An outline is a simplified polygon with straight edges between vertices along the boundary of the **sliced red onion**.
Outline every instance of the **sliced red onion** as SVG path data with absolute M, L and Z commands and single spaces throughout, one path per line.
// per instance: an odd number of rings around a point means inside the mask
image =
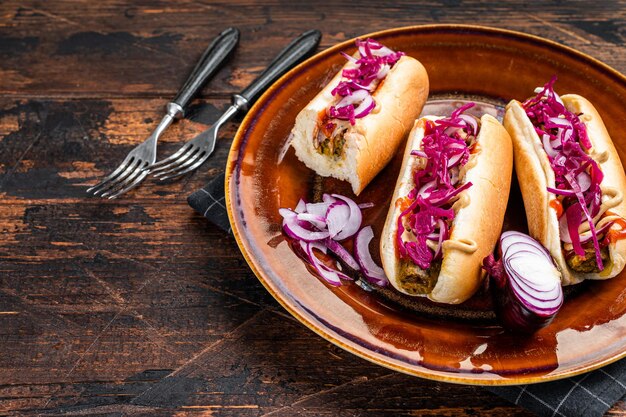
M 302 227 L 297 218 L 298 214 L 290 210 L 281 208 L 279 212 L 283 218 L 283 229 L 290 237 L 307 242 L 311 242 L 321 240 L 326 238 L 330 235 L 328 231 L 310 230 Z
M 302 199 L 300 199 L 294 210 L 297 213 L 302 213 L 306 211 L 306 204 L 304 200 Z
M 559 219 L 559 224 L 560 240 L 563 242 L 572 244 L 572 238 L 571 240 L 569 229 L 568 227 L 567 216 L 561 216 Z
M 563 106 L 564 106 L 564 103 L 560 97 L 555 91 L 554 93 L 554 98 L 557 102 Z
M 538 288 L 532 286 L 536 283 L 523 279 L 523 275 L 515 272 L 506 272 L 512 277 L 510 282 L 511 288 L 519 294 L 521 302 L 528 308 L 540 314 L 544 313 L 551 314 L 549 310 L 560 306 L 561 302 L 560 298 L 562 290 L 555 286 L 545 286 Z M 520 260 L 519 264 L 525 264 L 528 260 Z M 510 262 L 506 267 L 511 268 Z
M 326 246 L 334 253 L 338 256 L 341 261 L 342 261 L 349 267 L 356 271 L 360 271 L 360 266 L 354 258 L 341 244 L 336 241 L 332 239 L 327 239 L 325 242 Z
M 554 285 L 552 281 L 543 279 L 539 272 L 544 272 L 545 267 L 554 267 L 554 262 L 543 259 L 542 256 L 537 257 L 537 252 L 521 250 L 510 256 L 505 256 L 505 269 L 519 276 L 518 284 L 520 284 L 534 292 L 542 292 L 551 293 L 558 287 Z M 553 301 L 553 297 L 545 296 L 544 299 Z M 537 261 L 530 263 L 528 262 L 529 259 L 534 259 Z
M 559 221 L 560 240 L 566 243 L 573 243 L 571 239 L 566 216 L 562 216 Z M 584 237 L 579 234 L 579 241 L 581 245 L 587 243 L 592 240 L 593 237 L 590 231 L 586 232 Z M 601 235 L 607 231 L 613 223 L 611 222 L 606 222 L 601 228 L 596 230 L 596 235 Z
M 547 300 L 540 297 L 552 297 L 552 294 L 548 295 L 542 292 L 528 292 L 520 285 L 519 276 L 514 274 L 511 280 L 509 288 L 512 291 L 517 295 L 519 304 L 529 311 L 540 318 L 551 317 L 553 314 L 554 309 L 558 309 L 562 304 L 562 300 L 558 298 Z
M 385 78 L 390 70 L 390 66 L 388 64 L 384 64 L 378 72 L 376 76 L 378 79 L 382 79 Z
M 574 133 L 573 129 L 569 129 L 569 128 L 566 129 L 560 128 L 558 132 L 558 137 L 562 138 L 561 139 L 561 143 L 565 143 L 565 142 L 569 141 Z M 554 148 L 561 148 L 560 144 L 559 146 Z
M 372 55 L 381 57 L 393 54 L 394 52 L 389 48 L 381 45 L 382 47 L 371 51 Z
M 358 206 L 354 201 L 347 197 L 336 194 L 332 194 L 332 197 L 343 201 L 348 204 L 350 214 L 345 226 L 344 226 L 340 232 L 332 238 L 339 241 L 353 236 L 358 231 L 361 226 L 362 219 L 362 215 L 361 211 Z
M 447 128 L 446 128 L 443 133 L 448 136 L 454 136 L 459 130 L 463 128 L 461 126 L 451 126 Z
M 347 203 L 341 201 L 337 201 L 329 206 L 326 216 L 326 221 L 328 226 L 328 230 L 331 238 L 335 238 L 347 225 L 351 214 L 350 208 Z
M 316 242 L 311 244 L 311 242 L 307 243 L 301 241 L 300 244 L 303 249 L 306 253 L 309 261 L 319 275 L 326 281 L 332 285 L 337 286 L 341 285 L 339 274 L 335 271 L 331 270 L 324 265 L 317 257 L 314 253 L 313 249 L 317 249 L 321 252 L 325 254 L 327 253 L 327 247 Z
M 325 202 L 321 203 L 307 203 L 306 206 L 306 212 L 320 216 L 326 217 L 327 211 L 329 207 L 332 204 L 329 202 Z
M 473 116 L 464 114 L 462 114 L 458 116 L 460 118 L 466 122 L 472 129 L 472 134 L 475 135 L 478 133 L 478 124 L 476 120 Z
M 529 244 L 542 251 L 547 259 L 552 260 L 551 256 L 548 250 L 536 240 L 531 238 L 527 235 L 516 231 L 507 231 L 503 232 L 500 238 L 500 249 L 502 254 L 505 253 L 512 244 L 520 243 Z
M 350 95 L 346 96 L 341 100 L 339 102 L 336 106 L 336 108 L 341 108 L 349 105 L 358 104 L 365 100 L 365 99 L 370 96 L 367 90 L 357 90 Z
M 435 205 L 439 205 L 450 201 L 459 194 L 467 189 L 468 189 L 474 184 L 470 181 L 468 181 L 468 182 L 460 186 L 453 191 L 447 194 L 443 197 L 430 200 L 430 203 Z
M 506 271 L 510 278 L 509 287 L 515 294 L 522 305 L 535 314 L 542 316 L 551 316 L 554 312 L 554 310 L 559 308 L 562 304 L 562 290 L 560 286 L 555 286 L 539 288 L 532 288 L 532 282 L 523 280 L 519 273 Z M 531 270 L 530 272 L 536 272 Z
M 561 189 L 551 187 L 547 187 L 547 191 L 548 191 L 554 194 L 559 195 L 570 197 L 575 196 L 575 192 L 571 190 Z
M 503 258 L 496 262 L 492 254 L 483 261 L 484 267 L 493 279 L 495 284 L 491 286 L 497 315 L 504 326 L 510 330 L 528 333 L 535 331 L 551 322 L 563 303 L 563 295 L 561 285 L 561 276 L 551 257 L 547 256 L 548 251 L 538 242 L 527 235 L 517 232 L 504 232 L 500 239 L 500 250 Z
M 368 94 L 368 96 L 360 103 L 358 107 L 354 110 L 355 118 L 361 118 L 368 114 L 375 108 L 376 104 L 372 96 Z
M 452 167 L 458 163 L 461 159 L 463 155 L 464 154 L 460 153 L 453 156 L 449 159 L 447 164 L 448 168 Z
M 422 157 L 423 158 L 427 158 L 427 155 L 423 152 L 425 151 L 415 149 L 411 151 L 411 155 L 416 156 Z
M 327 227 L 327 223 L 326 219 L 322 216 L 316 214 L 308 213 L 297 213 L 297 219 L 301 221 L 305 221 L 310 223 L 314 226 L 321 230 L 325 229 Z
M 596 230 L 596 234 L 600 235 L 606 232 L 613 224 L 613 222 L 606 222 L 601 228 Z M 585 236 L 581 236 L 580 242 L 583 244 L 588 242 L 591 241 L 593 236 L 590 233 Z
M 453 142 L 453 143 L 448 144 L 447 149 L 454 150 L 458 152 L 456 153 L 461 153 L 465 151 L 467 149 L 467 145 L 464 143 L 457 143 Z
M 517 242 L 509 245 L 506 250 L 502 250 L 502 256 L 507 257 L 510 251 L 513 251 L 510 253 L 515 253 L 521 250 L 523 251 L 527 251 L 536 255 L 544 258 L 544 261 L 551 262 L 551 257 L 546 253 L 544 248 L 539 248 L 526 242 Z
M 348 79 L 350 80 L 345 80 L 340 82 L 331 92 L 332 96 L 337 96 L 344 97 L 352 95 L 356 91 L 360 90 L 364 90 L 371 91 L 374 87 L 371 85 L 366 85 L 360 82 L 354 80 Z
M 556 81 L 556 74 L 550 82 L 542 87 L 538 87 L 534 89 L 534 93 L 540 94 L 548 99 L 553 98 L 558 104 L 559 102 L 563 107 L 564 105 L 561 98 L 552 88 L 553 83 Z
M 357 59 L 352 56 L 349 55 L 343 52 L 341 52 L 339 53 L 347 59 L 345 60 L 351 61 L 349 62 L 356 63 L 357 61 Z
M 388 284 L 388 280 L 383 269 L 374 262 L 369 251 L 369 244 L 373 237 L 373 231 L 371 226 L 367 226 L 360 230 L 355 239 L 355 257 L 361 268 L 361 270 L 368 281 L 377 285 L 384 286 Z
M 336 274 L 339 279 L 353 281 L 354 279 L 346 274 L 337 269 L 332 268 L 323 263 L 321 263 L 320 267 L 330 273 L 332 273 Z
M 543 146 L 546 153 L 552 158 L 558 154 L 558 152 L 554 149 L 552 145 L 550 136 L 548 134 L 544 134 L 542 137 Z
M 359 205 L 349 198 L 335 194 L 323 194 L 323 203 L 306 204 L 303 200 L 299 201 L 297 207 L 300 212 L 285 208 L 280 208 L 279 213 L 283 218 L 283 231 L 291 238 L 297 240 L 302 252 L 301 256 L 305 257 L 318 274 L 326 281 L 335 286 L 341 285 L 341 280 L 354 280 L 350 276 L 338 269 L 339 264 L 332 267 L 320 261 L 314 253 L 314 248 L 325 254 L 329 248 L 345 267 L 356 272 L 362 272 L 369 281 L 381 285 L 386 285 L 386 279 L 380 278 L 380 271 L 373 267 L 374 264 L 368 252 L 357 260 L 337 241 L 346 238 L 353 237 L 360 228 L 362 220 L 361 208 L 367 208 L 374 207 L 373 203 L 363 203 Z M 370 241 L 371 237 L 367 240 L 366 249 Z M 362 264 L 366 265 L 367 269 L 363 268 Z M 355 254 L 359 253 L 355 247 Z M 360 244 L 355 240 L 355 245 Z
M 565 128 L 572 128 L 572 125 L 570 121 L 564 118 L 555 117 L 551 117 L 547 120 L 551 123 L 557 126 Z
M 279 208 L 279 213 L 283 218 L 284 219 L 293 217 L 297 215 L 297 213 L 296 213 L 290 209 L 286 208 Z
M 438 244 L 437 248 L 435 252 L 435 257 L 438 257 L 442 252 L 443 245 L 443 241 L 448 238 L 447 229 L 446 223 L 441 219 L 438 219 L 439 233 L 438 240 Z
M 423 185 L 419 190 L 417 194 L 425 198 L 429 196 L 432 190 L 433 191 L 436 187 L 437 180 L 431 180 Z
M 581 192 L 586 192 L 591 186 L 592 181 L 591 180 L 591 176 L 585 171 L 581 171 L 577 176 L 576 178 L 581 190 Z
M 330 235 L 328 231 L 311 231 L 301 227 L 298 223 L 285 220 L 283 223 L 283 228 L 287 234 L 289 236 L 295 239 L 304 241 L 309 242 L 318 241 L 326 238 Z
M 383 57 L 394 54 L 395 52 L 376 41 L 372 39 L 368 39 L 364 41 L 362 40 L 357 40 L 356 42 L 359 52 L 362 57 L 367 57 L 376 56 Z
M 337 200 L 335 198 L 328 194 L 324 193 L 322 197 L 323 202 L 326 203 L 333 203 Z

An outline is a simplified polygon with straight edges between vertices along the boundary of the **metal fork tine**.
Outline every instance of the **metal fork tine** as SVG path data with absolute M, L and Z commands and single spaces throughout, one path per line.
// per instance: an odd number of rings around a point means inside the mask
M 167 158 L 172 160 L 166 164 L 158 166 L 156 169 L 150 169 L 151 174 L 156 178 L 160 180 L 174 178 L 179 176 L 181 172 L 185 173 L 189 172 L 188 167 L 193 166 L 196 168 L 203 163 L 197 164 L 198 160 L 204 161 L 207 157 L 204 155 L 209 155 L 213 152 L 217 138 L 218 129 L 238 111 L 239 107 L 233 104 L 211 127 L 198 135 L 186 144 L 190 146 L 187 151 L 176 158 Z
M 127 176 L 133 172 L 140 161 L 134 159 L 126 168 L 123 172 L 118 175 L 113 181 L 111 181 L 105 186 L 93 193 L 94 196 L 101 196 L 103 195 L 112 189 L 116 188 L 120 183 L 124 181 Z
M 196 157 L 201 151 L 200 149 L 194 146 L 186 153 L 182 156 L 168 164 L 160 167 L 158 169 L 152 170 L 153 176 L 157 177 L 165 172 L 168 172 L 176 168 L 188 160 Z
M 185 107 L 201 88 L 216 72 L 224 61 L 231 53 L 238 42 L 240 32 L 234 28 L 229 28 L 218 35 L 205 51 L 174 99 L 166 105 L 166 112 L 161 121 L 147 139 L 132 149 L 119 167 L 101 182 L 87 191 L 96 195 L 109 196 L 114 198 L 134 187 L 149 174 L 151 166 L 156 162 L 157 143 L 159 138 L 175 119 L 183 116 Z M 189 151 L 191 146 L 180 148 L 173 156 L 155 165 L 158 167 L 170 164 Z
M 203 157 L 191 166 L 184 170 L 180 172 L 175 173 L 175 174 L 164 177 L 161 177 L 160 180 L 165 180 L 175 178 L 190 172 L 196 169 L 200 166 L 208 159 L 211 154 L 212 153 L 206 153 Z
M 109 199 L 114 199 L 130 190 L 140 184 L 143 179 L 149 174 L 149 170 L 141 170 L 139 176 L 129 185 L 125 188 L 112 195 L 107 198 Z
M 177 172 L 186 168 L 195 163 L 198 159 L 203 157 L 206 152 L 202 151 L 195 154 L 194 157 L 175 167 L 165 172 L 161 172 L 157 175 L 154 176 L 161 180 L 165 179 L 164 175 L 165 176 L 172 177 L 167 174 L 175 174 L 172 176 L 177 176 Z
M 105 177 L 102 181 L 95 185 L 89 188 L 86 192 L 89 193 L 94 192 L 95 195 L 97 189 L 101 188 L 114 178 L 125 168 L 126 168 L 128 163 L 135 158 L 131 157 L 127 157 L 115 170 Z
M 131 182 L 141 173 L 142 169 L 145 165 L 145 161 L 138 160 L 138 164 L 136 164 L 134 169 L 123 179 L 117 182 L 114 187 L 109 188 L 107 191 L 101 194 L 101 197 L 107 197 L 116 193 L 121 189 L 123 189 L 127 184 Z
M 193 152 L 191 152 L 183 158 L 181 158 L 174 163 L 172 163 L 164 167 L 153 173 L 154 177 L 157 178 L 177 170 L 193 162 L 204 152 L 200 149 L 196 148 Z
M 180 149 L 170 156 L 162 160 L 158 161 L 150 166 L 148 168 L 152 171 L 160 169 L 165 165 L 166 165 L 175 160 L 185 152 L 189 150 L 192 147 L 190 143 L 186 143 L 186 144 L 179 148 Z

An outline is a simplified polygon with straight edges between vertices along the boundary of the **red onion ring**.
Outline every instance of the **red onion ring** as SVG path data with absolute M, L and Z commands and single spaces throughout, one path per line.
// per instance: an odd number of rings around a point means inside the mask
M 388 284 L 388 280 L 383 269 L 374 262 L 369 251 L 369 244 L 374 235 L 371 226 L 367 226 L 360 230 L 355 239 L 355 258 L 359 264 L 362 272 L 368 281 L 377 285 L 384 286 Z
M 560 308 L 563 302 L 563 294 L 561 286 L 561 276 L 547 250 L 538 242 L 529 236 L 519 232 L 510 231 L 502 234 L 500 241 L 500 251 L 502 258 L 496 262 L 492 254 L 483 261 L 483 266 L 494 280 L 492 287 L 497 314 L 504 326 L 512 330 L 526 332 L 532 332 L 550 323 Z

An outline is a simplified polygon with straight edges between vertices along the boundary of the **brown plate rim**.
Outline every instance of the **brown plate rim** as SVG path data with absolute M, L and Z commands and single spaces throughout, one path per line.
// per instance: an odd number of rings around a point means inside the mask
M 225 202 L 232 233 L 243 256 L 255 275 L 270 294 L 298 321 L 323 338 L 341 348 L 366 360 L 399 372 L 432 380 L 452 383 L 483 386 L 532 384 L 557 380 L 582 374 L 602 367 L 626 357 L 626 351 L 617 353 L 610 357 L 572 370 L 531 377 L 516 377 L 512 379 L 502 379 L 495 376 L 491 379 L 475 379 L 469 374 L 457 374 L 446 372 L 436 372 L 420 365 L 402 366 L 390 360 L 386 360 L 386 356 L 372 352 L 364 346 L 352 347 L 346 338 L 327 326 L 313 322 L 306 317 L 302 308 L 293 304 L 285 294 L 274 288 L 261 265 L 257 264 L 251 253 L 250 243 L 242 238 L 239 223 L 235 220 L 233 202 L 231 198 L 231 179 L 237 165 L 241 146 L 245 144 L 246 134 L 250 126 L 277 90 L 288 80 L 317 61 L 346 48 L 351 46 L 356 37 L 337 44 L 316 54 L 289 71 L 268 88 L 247 113 L 237 131 L 230 148 L 225 173 Z M 399 27 L 365 34 L 356 38 L 390 36 L 406 33 L 449 32 L 481 34 L 491 36 L 507 37 L 540 45 L 569 54 L 606 74 L 626 87 L 626 76 L 603 62 L 573 48 L 539 36 L 511 30 L 477 25 L 455 24 L 433 24 Z

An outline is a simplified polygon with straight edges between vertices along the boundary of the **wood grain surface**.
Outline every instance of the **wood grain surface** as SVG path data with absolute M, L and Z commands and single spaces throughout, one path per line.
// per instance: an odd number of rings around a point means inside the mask
M 243 34 L 236 54 L 205 89 L 184 120 L 169 129 L 159 146 L 162 157 L 214 121 L 231 96 L 252 81 L 287 42 L 306 29 L 317 28 L 324 33 L 320 49 L 357 35 L 398 26 L 433 23 L 471 23 L 518 30 L 552 39 L 598 58 L 621 72 L 626 72 L 626 1 L 486 1 L 446 0 L 422 2 L 338 1 L 112 1 L 4 0 L 0 2 L 0 415 L 293 416 L 480 416 L 504 415 L 525 416 L 529 413 L 479 388 L 438 383 L 398 374 L 355 357 L 327 343 L 290 317 L 266 292 L 248 268 L 234 241 L 187 207 L 186 197 L 223 169 L 237 120 L 224 126 L 215 153 L 199 171 L 181 180 L 163 184 L 150 180 L 121 199 L 112 201 L 85 197 L 85 189 L 117 165 L 129 150 L 147 136 L 209 41 L 227 26 L 237 26 Z M 608 415 L 626 415 L 626 403 L 618 402 Z

